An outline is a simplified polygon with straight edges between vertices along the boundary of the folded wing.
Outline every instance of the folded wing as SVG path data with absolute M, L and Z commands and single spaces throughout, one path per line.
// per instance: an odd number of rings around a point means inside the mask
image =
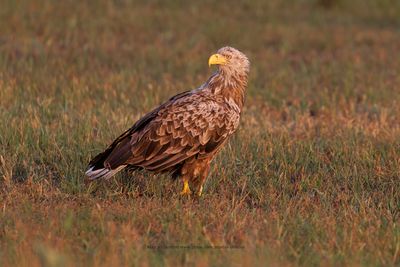
M 174 171 L 186 160 L 193 157 L 201 158 L 214 155 L 222 145 L 228 136 L 233 133 L 239 123 L 239 115 L 227 107 L 224 101 L 210 98 L 209 96 L 187 92 L 176 96 L 145 116 L 132 127 L 115 140 L 107 150 L 97 156 L 89 163 L 89 167 L 105 168 L 109 170 L 115 170 L 127 165 L 141 167 L 155 172 Z

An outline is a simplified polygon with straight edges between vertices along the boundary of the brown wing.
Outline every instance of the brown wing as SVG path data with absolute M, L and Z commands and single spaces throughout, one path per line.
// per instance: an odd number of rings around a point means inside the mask
M 133 127 L 114 142 L 117 143 L 104 161 L 104 166 L 111 169 L 115 169 L 122 165 L 128 165 L 139 166 L 152 171 L 165 171 L 170 170 L 187 159 L 195 156 L 200 157 L 207 157 L 215 154 L 222 145 L 228 136 L 233 133 L 237 126 L 239 121 L 239 113 L 233 110 L 222 100 L 214 99 L 206 94 L 192 93 L 173 100 L 151 113 L 151 120 L 141 124 L 143 127 Z
M 150 122 L 157 116 L 158 112 L 178 99 L 190 94 L 190 90 L 182 93 L 178 94 L 171 98 L 166 102 L 148 113 L 135 123 L 131 128 L 127 130 L 117 138 L 113 142 L 105 151 L 99 154 L 92 159 L 88 164 L 88 168 L 93 167 L 93 169 L 97 169 L 107 167 L 113 169 L 121 165 L 131 156 L 130 149 L 130 141 L 132 136 L 135 132 L 139 132 Z M 105 164 L 107 159 L 107 165 Z

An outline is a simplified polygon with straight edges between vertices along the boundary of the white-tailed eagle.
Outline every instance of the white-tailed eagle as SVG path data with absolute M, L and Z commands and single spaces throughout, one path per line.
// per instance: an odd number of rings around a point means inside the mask
M 110 177 L 126 167 L 134 168 L 141 168 L 156 172 L 169 172 L 175 176 L 180 176 L 184 182 L 182 194 L 191 194 L 190 187 L 195 188 L 197 195 L 201 195 L 204 183 L 208 174 L 211 161 L 227 140 L 237 129 L 244 101 L 244 96 L 247 85 L 250 65 L 248 58 L 241 52 L 231 47 L 223 47 L 209 58 L 209 65 L 217 65 L 217 71 L 202 85 L 196 89 L 178 94 L 145 115 L 130 128 L 117 138 L 105 151 L 99 154 L 90 161 L 86 173 L 90 180 Z

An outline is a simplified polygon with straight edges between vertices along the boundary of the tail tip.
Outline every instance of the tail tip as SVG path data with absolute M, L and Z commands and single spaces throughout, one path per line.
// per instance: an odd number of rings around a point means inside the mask
M 85 174 L 88 178 L 90 181 L 95 180 L 101 178 L 107 179 L 111 177 L 117 173 L 119 171 L 127 165 L 123 165 L 115 169 L 102 168 L 94 170 L 94 166 L 88 166 L 88 168 Z
M 102 168 L 94 170 L 94 166 L 89 166 L 85 174 L 87 176 L 89 180 L 93 180 L 104 177 L 106 174 L 110 172 L 111 171 L 105 168 Z

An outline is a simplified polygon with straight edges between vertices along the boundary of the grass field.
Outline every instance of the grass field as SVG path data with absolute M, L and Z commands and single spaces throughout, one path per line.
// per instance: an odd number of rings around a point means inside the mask
M 400 2 L 387 0 L 205 1 L 189 4 L 184 1 L 40 1 L 0 0 L 0 266 L 235 266 L 268 264 L 274 266 L 400 266 Z M 182 199 L 179 195 L 181 183 L 162 176 L 141 172 L 121 174 L 111 180 L 87 184 L 83 173 L 88 161 L 146 112 L 176 93 L 197 87 L 205 81 L 212 71 L 206 66 L 209 55 L 226 44 L 244 51 L 252 62 L 250 82 L 240 128 L 214 162 L 202 199 Z

